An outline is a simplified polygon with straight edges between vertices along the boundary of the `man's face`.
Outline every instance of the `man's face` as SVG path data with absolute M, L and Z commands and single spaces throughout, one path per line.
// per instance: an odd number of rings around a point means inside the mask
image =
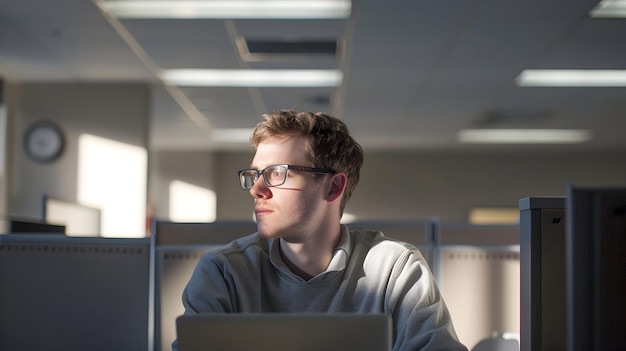
M 325 202 L 323 189 L 326 185 L 326 178 L 322 181 L 316 179 L 315 174 L 293 170 L 289 170 L 286 182 L 282 185 L 268 188 L 262 176 L 256 181 L 250 190 L 255 202 L 255 213 L 258 230 L 261 236 L 267 238 L 284 238 L 288 240 L 298 241 L 308 234 L 316 230 L 325 219 L 323 208 Z M 305 137 L 280 137 L 268 139 L 259 144 L 250 167 L 262 170 L 269 166 L 279 164 L 286 164 L 300 166 L 314 166 L 305 158 Z

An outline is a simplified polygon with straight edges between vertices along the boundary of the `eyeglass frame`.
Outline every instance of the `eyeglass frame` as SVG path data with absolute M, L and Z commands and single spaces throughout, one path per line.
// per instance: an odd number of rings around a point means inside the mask
M 333 174 L 337 172 L 330 169 L 324 169 L 312 167 L 301 166 L 286 164 L 273 164 L 275 165 L 270 165 L 261 170 L 252 168 L 243 169 L 238 171 L 238 176 L 240 181 L 240 185 L 243 190 L 250 190 L 262 175 L 264 182 L 267 187 L 275 187 L 283 185 L 287 180 L 289 170 L 293 170 L 321 174 Z M 264 175 L 264 172 L 269 168 L 276 167 L 279 166 L 286 168 L 284 179 L 280 184 L 269 184 L 267 179 Z M 242 177 L 242 173 L 248 171 L 255 171 L 257 174 L 256 178 L 249 188 L 244 187 L 244 183 Z

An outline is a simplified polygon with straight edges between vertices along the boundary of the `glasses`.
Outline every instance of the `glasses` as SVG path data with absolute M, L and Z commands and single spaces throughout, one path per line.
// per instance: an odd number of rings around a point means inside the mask
M 282 185 L 286 182 L 289 169 L 292 170 L 322 174 L 331 174 L 336 172 L 331 170 L 300 166 L 289 165 L 285 164 L 281 164 L 279 165 L 271 165 L 262 170 L 254 169 L 246 169 L 238 171 L 241 187 L 245 190 L 249 190 L 259 178 L 263 174 L 265 184 L 269 187 L 274 187 Z

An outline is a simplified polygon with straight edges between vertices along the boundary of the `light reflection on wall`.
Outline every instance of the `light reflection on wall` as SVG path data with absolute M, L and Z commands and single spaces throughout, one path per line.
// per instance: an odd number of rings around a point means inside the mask
M 147 152 L 144 148 L 88 134 L 83 134 L 79 136 L 78 169 L 78 180 L 77 199 L 82 204 L 101 209 L 101 236 L 108 237 L 144 237 L 146 233 L 147 158 Z
M 214 191 L 209 189 L 204 188 L 178 180 L 174 180 L 170 182 L 169 191 L 169 217 L 171 221 L 178 222 L 214 222 L 216 219 L 216 195 Z
M 512 225 L 519 224 L 519 208 L 516 207 L 512 208 L 483 208 L 478 207 L 469 209 L 468 218 L 468 223 L 475 225 Z

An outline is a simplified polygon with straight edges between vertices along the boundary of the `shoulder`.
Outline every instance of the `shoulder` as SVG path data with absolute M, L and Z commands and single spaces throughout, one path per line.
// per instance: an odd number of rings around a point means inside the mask
M 400 251 L 417 249 L 413 244 L 412 244 L 386 236 L 381 230 L 369 229 L 350 230 L 351 238 L 355 244 L 355 246 L 364 246 L 372 248 L 383 247 Z
M 423 256 L 418 248 L 412 244 L 391 238 L 385 235 L 382 231 L 366 229 L 367 230 L 351 230 L 350 234 L 354 243 L 353 248 L 355 253 L 361 252 L 366 254 L 369 258 L 382 258 L 388 260 L 396 260 L 404 258 L 411 257 L 415 260 L 423 260 Z
M 206 261 L 212 261 L 216 262 L 223 261 L 238 261 L 242 259 L 263 255 L 267 255 L 268 251 L 268 241 L 265 239 L 261 239 L 257 232 L 235 240 L 223 246 L 220 246 L 212 249 L 202 256 L 201 260 Z

